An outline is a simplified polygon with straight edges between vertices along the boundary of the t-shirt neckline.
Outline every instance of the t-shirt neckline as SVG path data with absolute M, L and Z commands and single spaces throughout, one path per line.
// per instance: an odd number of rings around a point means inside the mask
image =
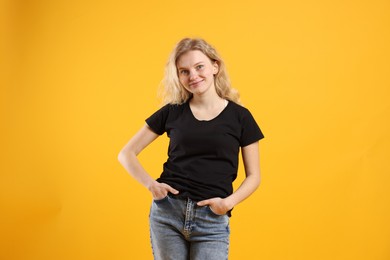
M 196 118 L 191 109 L 190 104 L 189 105 L 190 100 L 189 100 L 185 103 L 187 103 L 187 110 L 188 108 L 190 115 L 191 113 L 192 118 L 199 122 L 210 122 L 215 120 L 223 114 L 226 109 L 230 106 L 231 101 L 227 100 L 228 103 L 227 104 L 222 111 L 213 118 L 208 120 L 201 120 L 197 118 Z

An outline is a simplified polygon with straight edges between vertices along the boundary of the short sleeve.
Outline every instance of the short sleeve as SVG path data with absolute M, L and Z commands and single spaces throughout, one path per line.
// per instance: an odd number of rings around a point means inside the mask
M 264 138 L 264 136 L 260 128 L 255 120 L 249 110 L 245 109 L 243 114 L 242 121 L 242 125 L 240 142 L 240 146 L 243 147 L 253 143 L 260 140 L 260 139 Z
M 145 120 L 148 125 L 152 130 L 154 132 L 159 135 L 162 135 L 166 130 L 165 126 L 169 113 L 169 104 L 161 108 Z

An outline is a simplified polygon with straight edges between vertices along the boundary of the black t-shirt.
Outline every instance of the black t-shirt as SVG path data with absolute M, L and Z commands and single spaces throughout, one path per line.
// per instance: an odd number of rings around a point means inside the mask
M 166 132 L 170 140 L 168 151 L 168 158 L 163 167 L 163 172 L 157 181 L 169 184 L 179 191 L 178 197 L 187 198 L 198 201 L 215 197 L 225 198 L 233 192 L 232 184 L 237 176 L 239 157 L 239 149 L 263 138 L 264 136 L 249 110 L 231 101 L 219 115 L 212 120 L 204 121 L 194 118 L 188 102 L 178 105 L 167 104 L 145 120 L 149 127 L 156 133 L 160 135 Z

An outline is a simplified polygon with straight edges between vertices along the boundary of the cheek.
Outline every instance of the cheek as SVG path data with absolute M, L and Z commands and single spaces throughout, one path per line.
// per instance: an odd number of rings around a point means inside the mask
M 185 77 L 181 77 L 179 76 L 178 78 L 180 83 L 183 84 L 186 82 Z
M 188 87 L 188 81 L 187 77 L 179 77 L 179 81 L 182 86 L 183 87 L 187 90 L 189 90 Z
M 210 70 L 204 71 L 202 74 L 206 77 L 211 78 L 209 77 L 213 77 L 214 73 L 213 75 L 213 71 L 211 68 Z

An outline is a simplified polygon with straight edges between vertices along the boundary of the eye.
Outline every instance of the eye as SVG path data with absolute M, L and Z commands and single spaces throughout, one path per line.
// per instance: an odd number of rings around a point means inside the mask
M 179 75 L 188 75 L 189 71 L 188 73 L 188 70 L 182 70 L 178 72 L 181 74 Z
M 201 65 L 197 65 L 196 68 L 198 70 L 202 69 L 204 66 L 205 65 L 199 64 Z

